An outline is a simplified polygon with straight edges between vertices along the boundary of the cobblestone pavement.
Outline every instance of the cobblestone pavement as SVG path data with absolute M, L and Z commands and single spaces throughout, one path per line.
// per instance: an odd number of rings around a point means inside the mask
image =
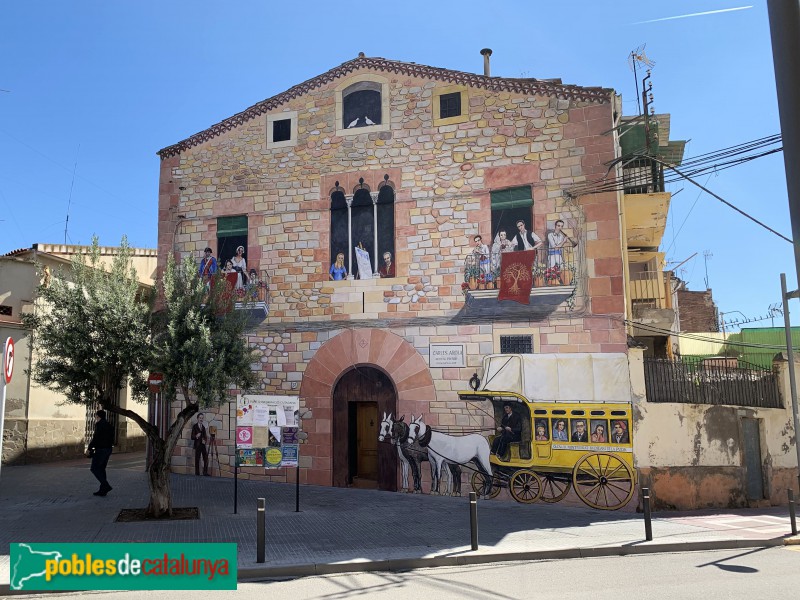
M 115 489 L 106 497 L 92 496 L 98 485 L 89 472 L 87 460 L 3 468 L 0 483 L 0 586 L 8 585 L 9 542 L 237 542 L 240 576 L 259 566 L 256 562 L 256 498 L 266 498 L 266 566 L 287 568 L 336 563 L 372 562 L 439 557 L 469 557 L 474 561 L 541 555 L 545 552 L 573 550 L 609 554 L 663 549 L 688 550 L 695 548 L 745 546 L 790 535 L 790 521 L 785 508 L 683 514 L 663 513 L 653 515 L 653 542 L 645 542 L 642 515 L 538 503 L 525 505 L 509 502 L 478 501 L 480 550 L 470 552 L 469 505 L 467 498 L 390 493 L 368 490 L 300 486 L 301 513 L 295 512 L 295 485 L 240 481 L 238 489 L 238 514 L 233 514 L 234 482 L 230 479 L 172 474 L 173 506 L 199 506 L 201 519 L 189 521 L 115 523 L 119 509 L 146 507 L 148 497 L 143 454 L 113 455 L 108 479 Z

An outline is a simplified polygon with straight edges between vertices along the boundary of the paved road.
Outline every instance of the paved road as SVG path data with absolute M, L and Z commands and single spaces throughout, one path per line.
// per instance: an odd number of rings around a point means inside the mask
M 261 600 L 266 597 L 314 600 L 343 600 L 367 597 L 378 600 L 403 600 L 434 597 L 438 600 L 502 600 L 540 598 L 557 598 L 561 600 L 616 600 L 645 597 L 649 600 L 718 600 L 736 598 L 795 598 L 800 564 L 800 545 L 777 548 L 641 555 L 550 561 L 518 561 L 454 567 L 429 568 L 398 572 L 375 572 L 345 573 L 285 580 L 240 583 L 236 591 L 213 592 L 214 599 Z M 202 591 L 170 591 L 138 592 L 102 592 L 103 597 L 113 600 L 131 600 L 145 597 L 149 600 L 195 600 Z M 96 597 L 96 592 L 58 594 L 59 600 L 89 600 Z
M 88 471 L 88 461 L 3 468 L 0 489 L 0 595 L 8 581 L 8 543 L 13 542 L 237 542 L 240 574 L 250 576 L 269 573 L 317 574 L 333 570 L 388 569 L 507 560 L 514 558 L 563 558 L 673 549 L 753 546 L 771 538 L 776 545 L 790 530 L 785 508 L 683 515 L 668 513 L 657 515 L 653 522 L 654 542 L 645 542 L 641 515 L 544 504 L 524 505 L 506 502 L 479 501 L 480 549 L 471 553 L 467 499 L 307 486 L 301 487 L 301 513 L 294 513 L 294 485 L 239 481 L 239 514 L 233 515 L 233 480 L 182 475 L 172 475 L 174 506 L 199 506 L 202 518 L 193 521 L 114 523 L 120 509 L 146 506 L 148 495 L 142 455 L 119 455 L 112 458 L 113 469 L 109 477 L 114 489 L 105 499 L 92 496 L 97 484 Z M 255 507 L 258 496 L 267 498 L 267 564 L 256 565 Z

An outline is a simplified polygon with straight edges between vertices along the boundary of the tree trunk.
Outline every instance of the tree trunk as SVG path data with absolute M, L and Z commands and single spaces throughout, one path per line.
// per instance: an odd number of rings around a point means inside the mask
M 165 450 L 165 443 L 159 439 L 157 443 L 153 443 L 153 459 L 148 468 L 150 499 L 147 509 L 147 516 L 153 518 L 172 517 L 172 502 L 170 482 L 170 459 Z

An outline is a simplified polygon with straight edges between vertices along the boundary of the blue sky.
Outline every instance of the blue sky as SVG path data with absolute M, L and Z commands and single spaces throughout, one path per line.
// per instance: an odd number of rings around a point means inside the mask
M 103 244 L 115 245 L 125 233 L 134 246 L 156 246 L 159 150 L 285 89 L 355 57 L 357 53 L 482 73 L 481 47 L 493 48 L 492 75 L 515 77 L 561 78 L 565 83 L 615 88 L 622 96 L 625 115 L 637 112 L 633 76 L 626 57 L 644 43 L 648 57 L 656 61 L 652 76 L 656 111 L 672 113 L 671 139 L 688 139 L 687 158 L 780 132 L 766 3 L 759 1 L 750 9 L 650 23 L 641 21 L 749 5 L 746 1 L 578 1 L 563 3 L 526 0 L 486 2 L 310 2 L 142 0 L 136 2 L 29 0 L 0 3 L 0 90 L 0 126 L 0 253 L 40 242 L 62 242 L 69 202 L 68 243 L 87 243 L 95 233 Z M 677 273 L 695 290 L 705 289 L 705 250 L 714 255 L 708 261 L 708 280 L 720 309 L 734 318 L 761 316 L 780 299 L 779 272 L 787 272 L 790 289 L 796 287 L 791 245 L 757 226 L 685 181 L 676 185 L 664 247 L 673 266 L 696 253 Z M 786 235 L 791 236 L 782 154 L 777 154 L 699 179 L 712 191 Z

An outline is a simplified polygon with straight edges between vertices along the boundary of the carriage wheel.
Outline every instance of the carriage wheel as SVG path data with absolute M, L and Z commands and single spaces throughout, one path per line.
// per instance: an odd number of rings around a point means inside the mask
M 526 469 L 522 469 L 514 472 L 509 483 L 509 490 L 512 496 L 517 502 L 524 503 L 533 503 L 537 501 L 541 495 L 542 491 L 542 483 L 538 475 L 533 471 Z
M 502 488 L 502 480 L 495 475 L 491 477 L 491 488 L 488 495 L 484 496 L 484 485 L 486 478 L 485 474 L 475 471 L 471 478 L 471 483 L 473 491 L 480 497 L 484 497 L 488 499 L 495 498 L 500 492 Z
M 542 481 L 542 489 L 541 500 L 547 503 L 556 503 L 563 499 L 568 493 L 571 486 L 571 482 L 568 475 L 559 476 L 552 473 L 540 474 Z
M 627 504 L 634 492 L 634 477 L 631 468 L 620 458 L 616 455 L 607 453 L 593 453 L 583 456 L 576 464 L 573 471 L 573 481 L 576 492 L 583 502 L 593 508 L 605 510 L 616 510 Z

